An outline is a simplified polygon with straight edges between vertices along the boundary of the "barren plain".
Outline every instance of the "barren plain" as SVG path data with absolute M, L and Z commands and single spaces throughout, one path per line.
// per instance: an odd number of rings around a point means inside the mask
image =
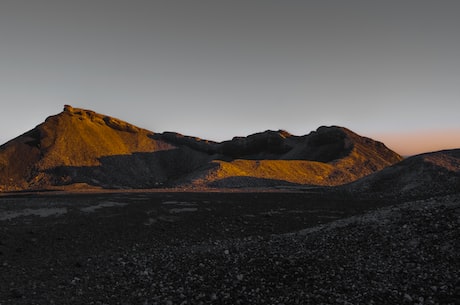
M 129 192 L 107 193 L 46 193 L 3 195 L 0 200 L 0 304 L 297 304 L 460 304 L 460 195 L 451 195 L 405 202 L 379 199 L 360 199 L 319 192 L 221 192 Z

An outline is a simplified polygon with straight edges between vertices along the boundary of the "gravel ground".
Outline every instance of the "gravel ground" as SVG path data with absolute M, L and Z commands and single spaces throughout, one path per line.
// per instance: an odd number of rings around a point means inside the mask
M 241 234 L 231 238 L 223 238 L 218 234 L 205 238 L 189 239 L 187 235 L 171 233 L 169 239 L 160 239 L 150 235 L 139 238 L 120 238 L 117 244 L 108 232 L 107 239 L 89 243 L 91 234 L 79 237 L 59 230 L 69 225 L 61 222 L 59 217 L 53 218 L 52 231 L 43 231 L 60 237 L 54 239 L 52 252 L 33 244 L 42 238 L 34 231 L 22 232 L 20 236 L 11 236 L 13 231 L 7 226 L 0 227 L 0 284 L 0 304 L 199 304 L 460 304 L 460 194 L 443 197 L 416 201 L 383 207 L 357 215 L 338 219 L 315 226 L 288 231 L 278 230 L 269 234 L 248 230 L 249 234 Z M 176 212 L 193 213 L 195 208 L 189 202 L 172 202 Z M 13 238 L 30 240 L 30 244 L 14 249 L 8 248 Z M 164 220 L 170 231 L 178 224 L 171 218 Z M 90 245 L 95 249 L 80 250 Z M 89 222 L 78 224 L 91 227 Z M 132 234 L 142 234 L 133 229 Z M 150 222 L 154 226 L 158 223 L 154 220 Z M 74 239 L 74 243 L 69 243 L 67 239 Z M 175 212 L 169 217 L 178 217 Z

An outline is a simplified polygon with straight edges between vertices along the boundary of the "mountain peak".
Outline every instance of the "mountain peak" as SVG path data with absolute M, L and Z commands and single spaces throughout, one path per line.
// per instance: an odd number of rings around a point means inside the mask
M 75 108 L 70 105 L 64 105 L 64 110 L 58 115 L 65 116 L 76 116 L 81 122 L 87 120 L 98 123 L 99 124 L 104 125 L 104 124 L 113 129 L 126 132 L 135 133 L 139 132 L 142 129 L 119 119 L 97 113 L 91 110 L 84 109 L 80 108 Z
M 76 110 L 70 105 L 66 104 L 64 106 L 64 110 L 62 111 L 72 113 Z

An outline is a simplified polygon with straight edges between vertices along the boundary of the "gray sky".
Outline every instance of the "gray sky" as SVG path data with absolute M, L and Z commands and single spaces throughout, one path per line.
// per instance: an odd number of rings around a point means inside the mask
M 173 131 L 219 141 L 270 129 L 284 129 L 298 135 L 307 133 L 322 125 L 341 125 L 365 136 L 376 137 L 401 153 L 408 153 L 420 133 L 430 131 L 434 136 L 421 138 L 424 143 L 439 141 L 436 133 L 450 134 L 439 148 L 460 147 L 460 1 L 403 1 L 330 1 L 326 0 L 310 1 L 234 1 L 77 0 L 0 0 L 0 100 L 2 108 L 0 123 L 0 143 L 4 142 L 34 127 L 48 116 L 60 112 L 64 104 L 90 109 L 119 118 L 155 132 Z M 401 142 L 395 142 L 395 136 L 409 135 Z

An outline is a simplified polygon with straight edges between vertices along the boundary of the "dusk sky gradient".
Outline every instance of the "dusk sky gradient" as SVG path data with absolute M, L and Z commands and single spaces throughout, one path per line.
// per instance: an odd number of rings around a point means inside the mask
M 460 148 L 460 1 L 404 1 L 328 1 L 212 0 L 208 1 L 100 0 L 0 0 L 0 98 L 1 104 L 0 143 L 4 143 L 43 122 L 46 117 L 61 112 L 65 103 L 116 117 L 155 132 L 172 131 L 218 141 L 262 131 L 284 129 L 295 135 L 306 134 L 322 125 L 337 125 L 346 127 L 360 134 L 382 141 L 397 152 L 405 155 L 447 148 Z

